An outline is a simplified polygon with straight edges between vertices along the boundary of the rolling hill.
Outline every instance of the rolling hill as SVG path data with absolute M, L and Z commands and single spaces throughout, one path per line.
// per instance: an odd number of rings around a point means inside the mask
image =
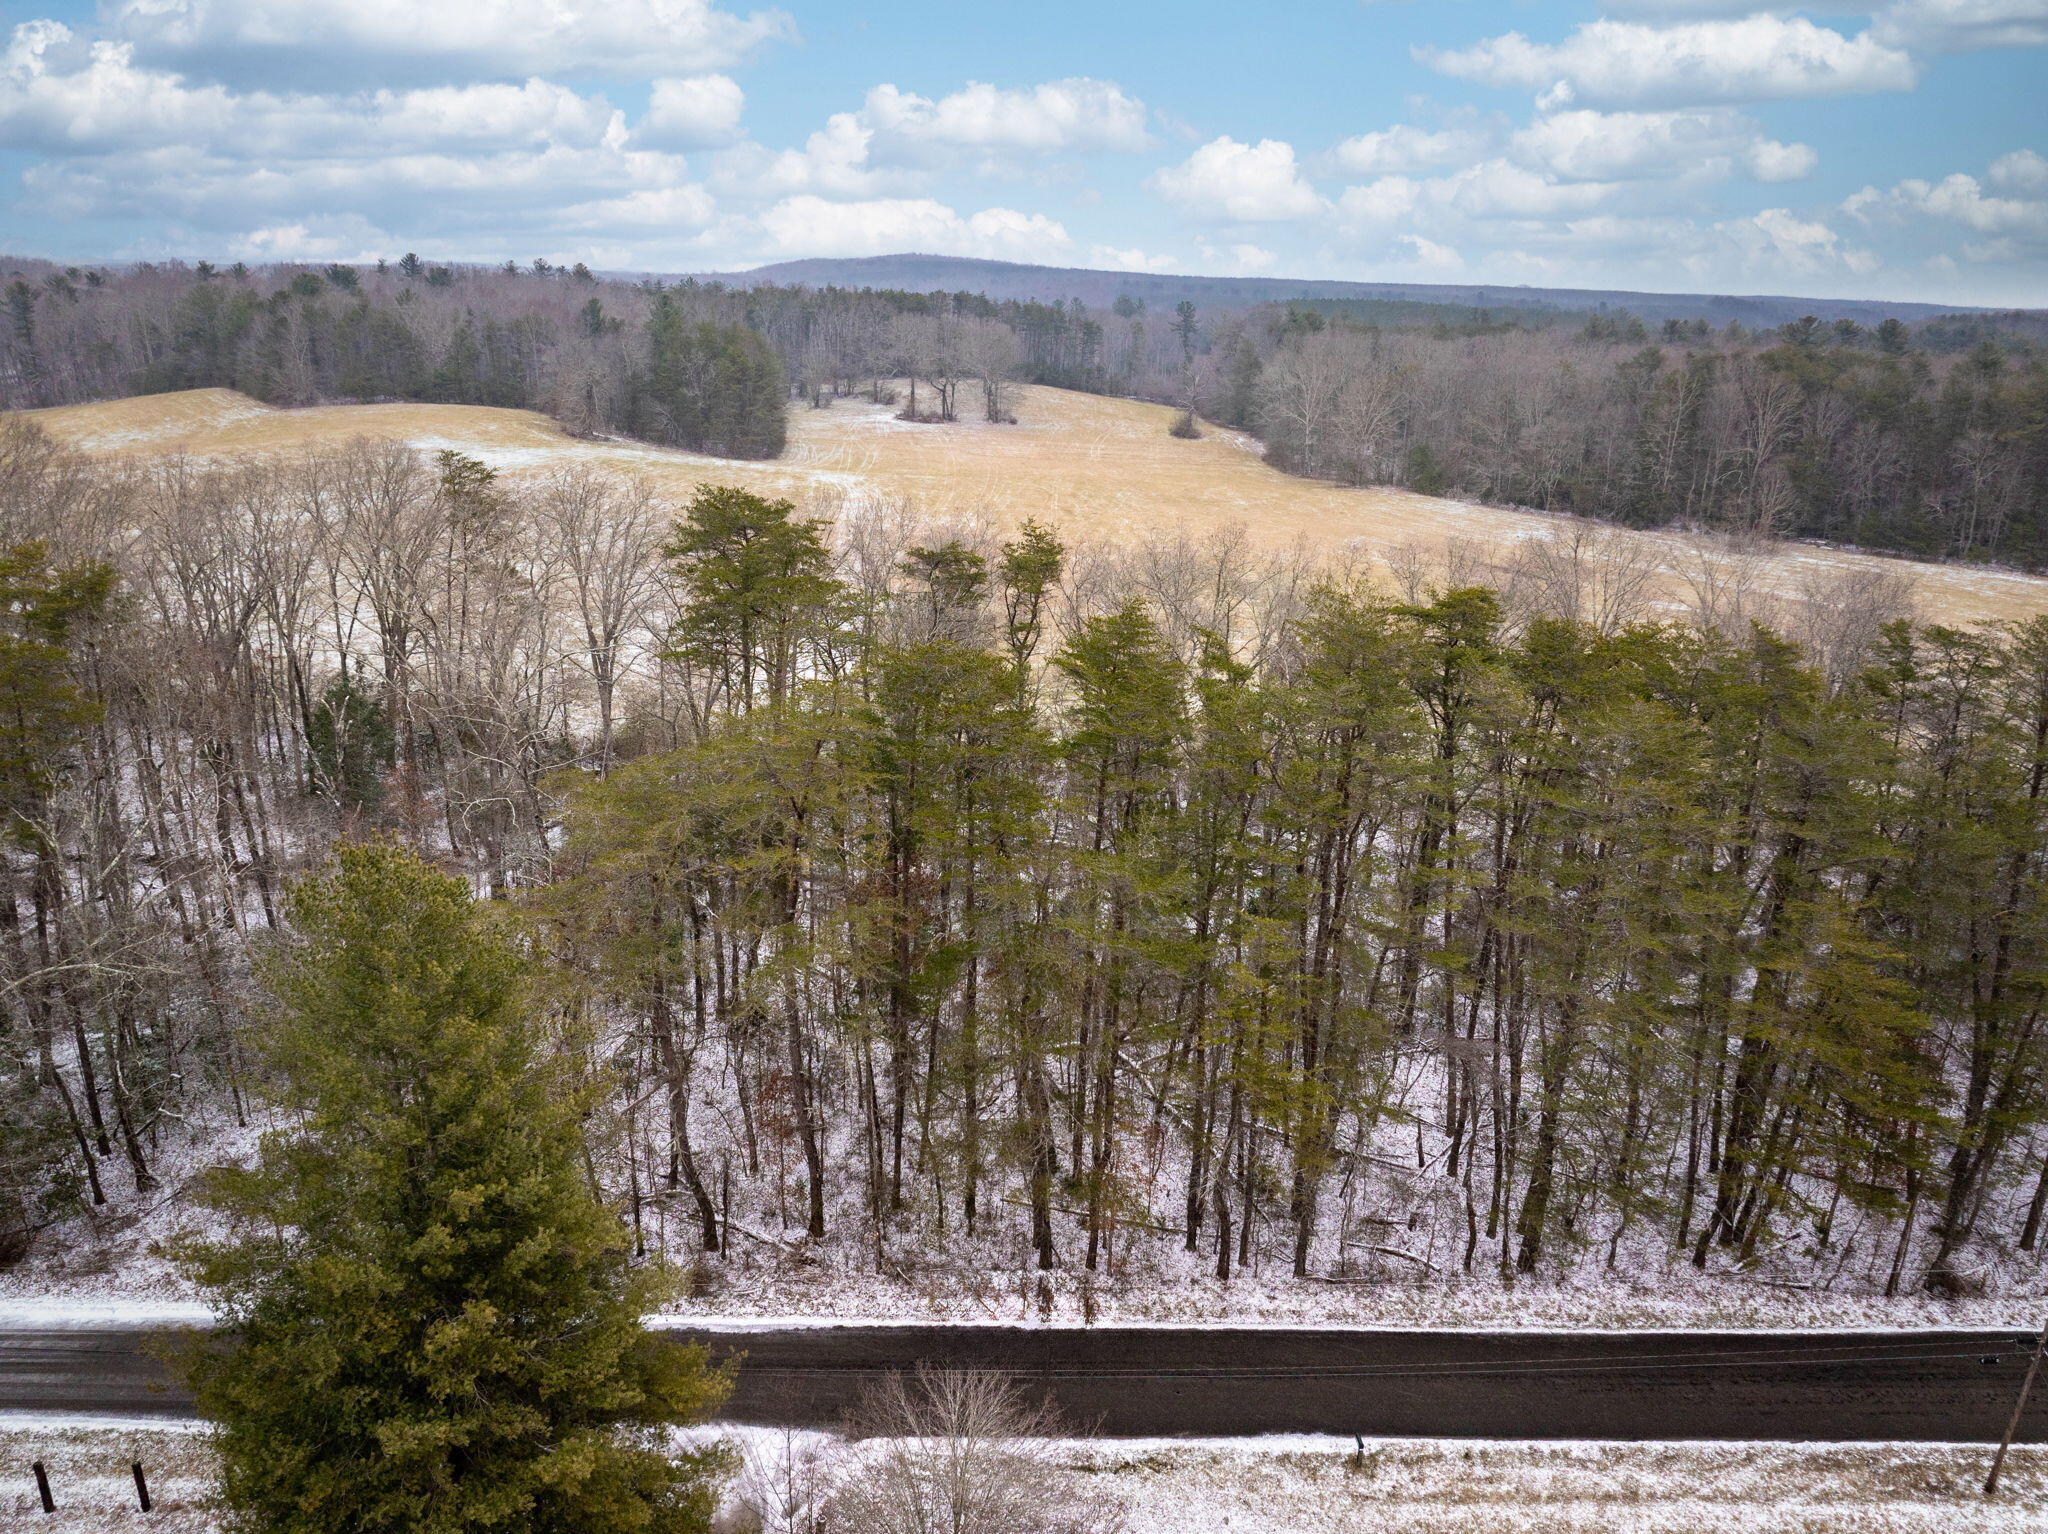
M 1100 308 L 1125 295 L 1159 308 L 1187 299 L 1206 306 L 1233 307 L 1300 299 L 1379 299 L 1471 308 L 1537 310 L 1571 314 L 1623 310 L 1655 323 L 1670 318 L 1770 327 L 1807 315 L 1871 324 L 1893 316 L 1912 323 L 1942 314 L 1983 311 L 1924 303 L 1764 295 L 1707 295 L 1472 284 L 1425 284 L 1252 277 L 1225 277 L 1054 267 L 983 259 L 908 253 L 870 257 L 796 259 L 737 272 L 699 274 L 700 279 L 744 286 L 774 284 L 980 293 L 997 300 L 1080 300 Z

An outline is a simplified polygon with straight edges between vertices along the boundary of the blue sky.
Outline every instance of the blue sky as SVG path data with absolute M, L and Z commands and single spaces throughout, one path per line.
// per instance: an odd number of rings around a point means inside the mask
M 6 248 L 61 258 L 370 259 L 411 249 L 436 259 L 585 261 L 609 269 L 718 271 L 800 256 L 921 250 L 1063 264 L 1215 273 L 1874 296 L 1965 303 L 2048 305 L 2048 0 L 1890 0 L 1860 9 L 1761 8 L 1741 0 L 1270 0 L 1262 6 L 1124 0 L 939 6 L 636 0 L 76 0 L 0 10 L 0 175 L 7 179 Z

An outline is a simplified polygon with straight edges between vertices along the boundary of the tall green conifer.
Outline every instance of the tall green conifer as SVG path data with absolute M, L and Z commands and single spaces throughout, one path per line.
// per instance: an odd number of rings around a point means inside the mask
M 243 1239 L 192 1248 L 186 1259 L 220 1306 L 234 1345 L 199 1358 L 194 1369 L 201 1409 L 218 1423 L 223 1492 L 236 1527 L 273 1534 L 690 1531 L 708 1528 L 718 1451 L 671 1456 L 664 1430 L 705 1416 L 726 1387 L 699 1354 L 648 1334 L 640 1317 L 660 1296 L 654 1276 L 629 1269 L 623 1233 L 589 1186 L 576 1102 L 537 1036 L 518 949 L 463 886 L 390 845 L 344 848 L 331 873 L 298 886 L 289 904 L 294 939 L 271 959 L 265 977 L 280 1006 L 268 1049 L 293 1126 L 267 1136 L 258 1166 L 215 1175 L 212 1201 L 238 1219 Z

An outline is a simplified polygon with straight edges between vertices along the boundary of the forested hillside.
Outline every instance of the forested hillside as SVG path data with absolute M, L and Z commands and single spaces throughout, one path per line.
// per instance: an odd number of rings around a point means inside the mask
M 2036 569 L 2048 560 L 2048 364 L 2038 316 L 1949 316 L 1920 323 L 1799 320 L 1762 333 L 1673 318 L 1653 328 L 1626 314 L 1561 315 L 1369 299 L 1165 312 L 1127 294 L 1108 307 L 939 293 L 602 281 L 582 268 L 451 268 L 408 260 L 375 270 L 137 267 L 114 273 L 24 266 L 6 287 L 8 321 L 0 335 L 0 406 L 23 407 L 209 385 L 231 386 L 273 404 L 392 398 L 521 406 L 547 411 L 577 433 L 617 432 L 728 457 L 772 457 L 783 448 L 785 397 L 815 408 L 854 392 L 896 400 L 911 419 L 1008 418 L 1011 380 L 1166 401 L 1261 437 L 1276 465 L 1310 477 L 1407 488 L 1631 524 L 1825 540 L 1937 559 L 1990 560 Z
M 1003 542 L 875 518 L 833 542 L 794 508 L 723 488 L 672 507 L 620 483 L 567 473 L 515 490 L 472 461 L 368 445 L 257 467 L 89 468 L 14 425 L 0 454 L 6 852 L 0 1218 L 10 1259 L 75 1211 L 149 1203 L 169 1158 L 266 1108 L 253 1043 L 270 1023 L 248 975 L 290 880 L 340 837 L 397 837 L 516 906 L 596 1095 L 594 1176 L 649 1248 L 756 1256 L 883 1273 L 1145 1273 L 1182 1248 L 1205 1270 L 1367 1283 L 1711 1270 L 1847 1294 L 1963 1294 L 2037 1275 L 2048 1149 L 2048 628 L 1982 635 L 1891 625 L 1819 669 L 1790 639 L 1759 630 L 1574 623 L 1569 593 L 1517 598 L 1425 577 L 1381 589 L 1226 548 L 1079 560 L 1032 526 Z
M 1227 309 L 1363 301 L 1432 309 L 1489 308 L 1580 318 L 1593 313 L 1630 313 L 1654 321 L 1672 318 L 1769 328 L 1810 313 L 1874 324 L 1891 315 L 1913 323 L 1949 313 L 1942 306 L 1921 302 L 1888 303 L 1867 299 L 1657 292 L 1481 283 L 1429 283 L 1303 279 L 1267 276 L 1214 276 L 1183 272 L 1058 267 L 1011 261 L 907 253 L 881 256 L 803 258 L 703 278 L 745 287 L 824 287 L 981 293 L 993 299 L 1047 302 L 1078 299 L 1104 309 L 1126 296 L 1167 311 L 1184 299 L 1204 308 Z
M 0 347 L 0 407 L 20 408 L 203 387 L 230 387 L 276 405 L 391 399 L 532 408 L 551 413 L 576 432 L 622 431 L 664 444 L 733 457 L 773 457 L 783 449 L 785 380 L 778 362 L 729 295 L 698 289 L 656 291 L 598 282 L 584 267 L 487 270 L 429 265 L 409 256 L 371 271 L 350 267 L 251 269 L 144 265 L 115 274 L 74 268 L 15 275 L 6 288 L 8 323 Z

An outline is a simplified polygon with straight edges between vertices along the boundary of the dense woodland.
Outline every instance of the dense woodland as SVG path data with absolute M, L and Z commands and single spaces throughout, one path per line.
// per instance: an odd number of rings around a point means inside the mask
M 939 294 L 600 280 L 584 268 L 432 266 L 410 257 L 374 268 L 139 266 L 112 273 L 17 262 L 0 327 L 0 408 L 34 406 L 168 389 L 226 385 L 284 406 L 336 399 L 413 399 L 540 408 L 578 433 L 619 432 L 724 456 L 767 457 L 782 451 L 785 400 L 818 409 L 854 392 L 895 400 L 911 420 L 1012 419 L 1014 381 L 1165 400 L 1263 438 L 1273 463 L 1292 472 L 1351 483 L 1384 483 L 1619 522 L 1829 540 L 1935 558 L 2048 564 L 2048 358 L 2040 315 L 1954 316 L 1919 325 L 1796 322 L 1768 334 L 1673 320 L 1652 331 L 1631 317 L 1358 301 L 1163 314 L 1127 298 L 1106 309 Z
M 87 465 L 15 422 L 0 444 L 0 810 L 7 824 L 0 905 L 0 1236 L 16 1260 L 54 1220 L 146 1202 L 190 1138 L 270 1111 L 258 1046 L 275 1017 L 250 978 L 295 877 L 341 838 L 387 837 L 422 850 L 516 912 L 593 1099 L 594 1176 L 646 1247 L 715 1264 L 739 1242 L 898 1276 L 951 1253 L 1010 1270 L 1112 1275 L 1175 1247 L 1212 1272 L 1425 1280 L 1697 1265 L 1852 1292 L 1966 1292 L 2036 1268 L 2048 1198 L 2048 623 L 1979 636 L 1882 620 L 1827 644 L 1737 621 L 1670 624 L 1509 574 L 1367 578 L 1217 546 L 1074 551 L 1032 525 L 1007 536 L 869 516 L 832 531 L 793 507 L 714 487 L 683 507 L 577 472 L 510 486 L 471 461 L 370 444 L 249 467 Z

